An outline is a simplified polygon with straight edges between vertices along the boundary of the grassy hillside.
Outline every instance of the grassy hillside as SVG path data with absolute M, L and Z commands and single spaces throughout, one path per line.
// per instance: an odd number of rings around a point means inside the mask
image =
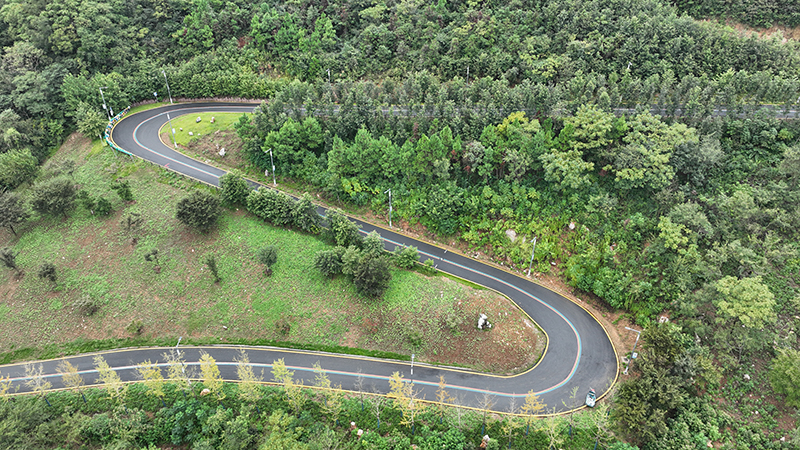
M 99 217 L 78 206 L 68 218 L 35 217 L 18 231 L 18 237 L 5 230 L 0 237 L 0 247 L 12 247 L 24 274 L 3 271 L 0 286 L 0 351 L 96 339 L 123 338 L 137 334 L 131 323 L 141 322 L 141 335 L 149 341 L 178 339 L 237 341 L 275 340 L 321 347 L 347 346 L 405 354 L 415 352 L 426 360 L 505 372 L 532 365 L 538 335 L 531 323 L 510 301 L 492 292 L 475 290 L 443 277 L 427 277 L 411 271 L 393 270 L 393 284 L 381 301 L 367 300 L 357 295 L 351 283 L 343 279 L 327 279 L 311 267 L 314 254 L 328 245 L 319 238 L 267 225 L 245 211 L 225 211 L 217 228 L 205 236 L 188 229 L 174 218 L 174 204 L 192 188 L 205 188 L 139 161 L 132 161 L 75 136 L 51 159 L 50 168 L 69 158 L 79 164 L 73 175 L 75 183 L 94 196 L 106 196 L 116 209 L 108 218 Z M 253 256 L 258 247 L 276 244 L 280 253 L 272 276 L 267 278 Z M 108 187 L 114 178 L 129 180 L 136 200 L 126 204 Z M 497 318 L 495 328 L 489 333 L 476 333 L 472 319 L 483 311 Z M 42 262 L 53 262 L 58 270 L 56 284 L 35 276 Z M 209 254 L 215 254 L 223 281 L 216 285 L 203 262 Z M 81 313 L 78 302 L 94 302 L 100 309 L 90 317 Z M 143 225 L 128 230 L 124 223 L 131 214 L 140 214 Z M 145 261 L 144 254 L 154 248 L 159 250 L 158 265 Z M 51 170 L 44 168 L 39 178 L 47 177 Z

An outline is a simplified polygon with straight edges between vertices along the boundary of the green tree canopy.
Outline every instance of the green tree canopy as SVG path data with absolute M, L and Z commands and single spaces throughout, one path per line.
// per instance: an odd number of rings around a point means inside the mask
M 628 132 L 623 138 L 624 145 L 612 151 L 611 163 L 605 168 L 615 174 L 617 186 L 624 190 L 646 188 L 656 191 L 670 184 L 675 174 L 674 167 L 670 164 L 670 160 L 676 146 L 691 142 L 698 142 L 696 131 L 679 122 L 670 126 L 648 112 L 635 116 L 627 122 Z
M 220 203 L 218 197 L 205 191 L 196 190 L 189 195 L 178 202 L 176 213 L 176 218 L 183 223 L 189 226 L 196 228 L 204 233 L 209 231 L 216 223 L 220 214 Z
M 391 280 L 391 274 L 388 261 L 386 257 L 372 257 L 366 256 L 362 257 L 353 274 L 353 281 L 358 291 L 362 294 L 373 298 L 382 296 L 388 287 Z
M 322 250 L 315 254 L 314 263 L 315 267 L 326 277 L 331 277 L 342 273 L 342 258 L 344 251 L 343 247 L 338 247 L 334 250 Z
M 222 202 L 229 205 L 246 205 L 250 189 L 243 175 L 237 170 L 232 170 L 219 178 L 219 184 L 221 191 Z
M 16 232 L 14 226 L 21 224 L 29 217 L 29 214 L 25 208 L 21 197 L 17 193 L 11 192 L 0 193 L 0 227 L 4 227 L 10 229 L 15 236 Z
M 38 170 L 38 161 L 27 148 L 20 150 L 12 150 L 5 153 L 0 153 L 0 188 L 13 189 L 25 182 L 33 179 Z
M 87 138 L 92 139 L 101 135 L 108 122 L 107 118 L 101 110 L 84 102 L 80 102 L 75 113 L 75 118 L 78 127 L 78 131 L 85 135 Z
M 718 294 L 714 302 L 724 320 L 732 319 L 749 328 L 758 329 L 762 328 L 776 320 L 774 295 L 762 281 L 761 276 L 739 279 L 728 276 L 716 281 L 713 285 Z
M 800 351 L 792 349 L 782 349 L 776 358 L 772 360 L 772 364 L 769 375 L 771 384 L 776 391 L 786 396 L 787 405 L 796 407 L 800 407 Z
M 307 117 L 301 123 L 289 118 L 278 131 L 272 131 L 267 135 L 262 148 L 263 153 L 256 158 L 260 167 L 271 169 L 268 152 L 271 148 L 278 172 L 298 179 L 307 179 L 312 177 L 316 167 L 316 159 L 323 148 L 323 136 L 322 129 L 318 121 L 312 117 Z
M 33 209 L 40 213 L 54 215 L 62 214 L 66 218 L 67 212 L 73 208 L 77 193 L 76 189 L 71 179 L 62 176 L 50 179 L 35 185 L 32 192 L 31 203 Z
M 259 249 L 256 253 L 256 260 L 265 266 L 265 272 L 268 274 L 272 274 L 272 269 L 271 268 L 277 261 L 278 254 L 277 247 L 273 245 L 269 245 Z

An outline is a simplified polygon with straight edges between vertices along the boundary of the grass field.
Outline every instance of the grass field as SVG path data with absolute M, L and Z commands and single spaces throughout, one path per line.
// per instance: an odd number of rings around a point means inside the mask
M 7 352 L 27 347 L 43 348 L 49 345 L 131 337 L 127 327 L 134 321 L 142 321 L 144 342 L 166 342 L 183 335 L 185 342 L 255 342 L 259 340 L 283 341 L 322 348 L 341 346 L 384 351 L 404 355 L 414 352 L 423 360 L 507 373 L 527 367 L 537 360 L 544 341 L 528 318 L 506 299 L 488 290 L 476 290 L 444 277 L 427 277 L 411 271 L 393 270 L 393 281 L 384 298 L 378 301 L 361 298 L 346 278 L 326 279 L 311 267 L 314 254 L 328 245 L 317 237 L 267 225 L 245 211 L 225 211 L 217 228 L 205 236 L 186 228 L 174 218 L 174 204 L 192 188 L 210 189 L 143 162 L 112 153 L 108 148 L 73 135 L 52 160 L 74 159 L 79 165 L 73 176 L 80 188 L 110 199 L 116 211 L 107 218 L 98 218 L 79 206 L 68 218 L 34 217 L 14 236 L 7 230 L 0 231 L 0 247 L 10 246 L 18 253 L 17 262 L 25 273 L 21 277 L 6 269 L 0 275 L 0 351 Z M 269 243 L 279 247 L 279 257 L 271 277 L 265 276 L 253 257 L 255 250 Z M 136 200 L 124 204 L 108 186 L 116 177 L 130 181 Z M 38 266 L 47 260 L 57 266 L 58 281 L 56 285 L 36 277 Z M 216 285 L 202 262 L 209 253 L 216 256 L 223 281 Z M 82 316 L 73 306 L 80 299 L 91 299 L 101 306 L 92 317 Z M 494 318 L 494 329 L 480 333 L 473 324 L 481 311 Z M 139 213 L 144 220 L 140 230 L 129 231 L 121 224 L 130 213 Z M 159 249 L 160 274 L 143 255 L 153 248 Z
M 202 114 L 183 115 L 171 118 L 172 126 L 175 130 L 175 139 L 179 146 L 188 146 L 192 141 L 196 141 L 203 137 L 224 132 L 232 132 L 235 134 L 233 124 L 237 122 L 243 113 L 200 113 Z M 169 125 L 168 123 L 161 132 L 169 132 Z M 198 117 L 202 118 L 200 122 L 195 122 Z M 214 123 L 210 122 L 213 117 Z

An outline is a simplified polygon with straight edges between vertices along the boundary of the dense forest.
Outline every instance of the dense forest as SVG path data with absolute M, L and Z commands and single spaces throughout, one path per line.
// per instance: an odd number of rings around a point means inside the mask
M 252 169 L 269 167 L 264 150 L 273 149 L 279 175 L 334 201 L 385 213 L 391 187 L 397 216 L 440 237 L 457 238 L 510 266 L 523 267 L 531 253 L 531 239 L 511 241 L 505 231 L 537 239 L 534 271 L 561 276 L 575 289 L 594 295 L 648 329 L 636 377 L 620 385 L 611 414 L 620 435 L 647 449 L 699 448 L 714 440 L 734 448 L 789 448 L 800 444 L 797 428 L 800 306 L 800 128 L 794 110 L 800 97 L 800 45 L 795 41 L 742 35 L 728 27 L 694 18 L 731 18 L 755 26 L 798 25 L 798 6 L 788 1 L 543 0 L 316 2 L 170 1 L 0 0 L 0 186 L 10 190 L 34 178 L 38 166 L 74 129 L 95 137 L 106 125 L 104 102 L 114 111 L 145 100 L 166 98 L 166 80 L 174 98 L 239 97 L 265 99 L 252 120 L 245 118 L 236 126 Z M 650 325 L 663 315 L 672 317 L 669 325 Z
M 702 0 L 698 1 L 680 0 L 674 0 L 670 2 L 695 18 L 705 18 L 709 17 L 725 19 L 732 19 L 750 26 L 768 28 L 774 26 L 784 26 L 795 27 L 800 25 L 800 6 L 796 1 L 790 0 Z

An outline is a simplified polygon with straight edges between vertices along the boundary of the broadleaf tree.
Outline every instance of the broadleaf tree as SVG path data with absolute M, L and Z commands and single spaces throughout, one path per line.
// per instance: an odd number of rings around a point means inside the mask
M 17 234 L 14 227 L 23 223 L 29 218 L 29 214 L 25 208 L 23 200 L 17 193 L 11 192 L 0 193 L 0 227 L 8 228 L 15 236 Z
M 40 213 L 54 215 L 62 215 L 67 218 L 67 212 L 73 208 L 77 194 L 77 191 L 73 183 L 69 178 L 63 177 L 57 177 L 34 185 L 32 192 L 31 205 L 34 210 Z

